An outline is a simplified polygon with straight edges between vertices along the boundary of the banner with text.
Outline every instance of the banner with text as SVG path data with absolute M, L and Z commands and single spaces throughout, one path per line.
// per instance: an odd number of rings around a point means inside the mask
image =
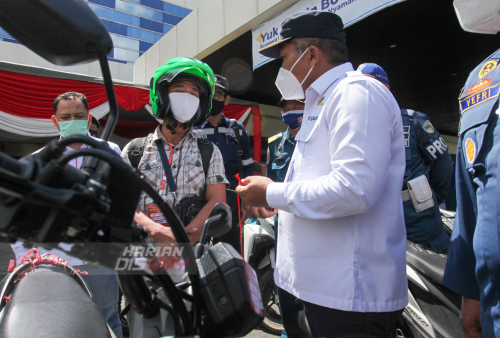
M 298 2 L 270 20 L 259 25 L 252 30 L 252 36 L 253 44 L 252 48 L 253 56 L 253 68 L 254 70 L 272 60 L 261 55 L 257 52 L 262 48 L 279 40 L 279 33 L 281 22 L 288 16 L 294 13 L 313 10 L 319 10 L 333 12 L 341 17 L 345 27 L 349 26 L 360 20 L 385 8 L 406 0 L 299 0 Z

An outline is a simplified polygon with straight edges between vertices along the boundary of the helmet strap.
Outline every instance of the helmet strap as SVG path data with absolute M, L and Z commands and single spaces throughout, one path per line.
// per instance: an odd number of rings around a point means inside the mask
M 170 131 L 172 135 L 177 135 L 178 133 L 179 132 L 175 129 L 177 126 L 178 122 L 172 115 L 170 119 L 169 117 L 168 123 L 166 124 L 166 128 Z

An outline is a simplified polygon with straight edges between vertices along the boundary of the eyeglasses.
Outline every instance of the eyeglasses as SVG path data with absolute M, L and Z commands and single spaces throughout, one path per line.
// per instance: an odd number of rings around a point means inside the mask
M 220 100 L 225 98 L 225 93 L 217 92 L 215 92 L 213 98 L 216 100 Z

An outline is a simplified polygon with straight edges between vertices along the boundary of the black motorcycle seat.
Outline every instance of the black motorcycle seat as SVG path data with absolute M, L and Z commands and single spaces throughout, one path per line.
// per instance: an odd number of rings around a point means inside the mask
M 437 253 L 427 249 L 421 245 L 408 241 L 407 242 L 406 261 L 412 268 L 416 269 L 437 284 L 442 285 L 443 276 L 447 258 L 447 255 Z
M 9 300 L 0 315 L 0 337 L 20 338 L 33 337 L 111 337 L 107 324 L 101 312 L 95 303 L 78 283 L 69 275 L 52 271 L 48 269 L 40 268 L 34 273 L 30 273 L 23 277 L 13 289 Z

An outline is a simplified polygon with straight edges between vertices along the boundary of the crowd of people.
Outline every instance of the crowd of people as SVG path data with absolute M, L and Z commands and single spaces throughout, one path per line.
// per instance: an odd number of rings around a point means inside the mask
M 394 337 L 396 321 L 408 301 L 405 253 L 407 239 L 438 253 L 449 253 L 443 284 L 463 296 L 462 322 L 466 337 L 500 337 L 500 252 L 498 183 L 498 101 L 500 78 L 500 49 L 473 70 L 460 97 L 461 121 L 456 163 L 457 215 L 452 239 L 444 232 L 439 207 L 445 200 L 454 169 L 448 147 L 425 113 L 400 107 L 391 92 L 388 74 L 378 64 L 364 63 L 355 70 L 349 61 L 343 22 L 339 16 L 330 12 L 310 11 L 291 15 L 281 25 L 279 41 L 258 51 L 263 55 L 284 61 L 275 82 L 283 97 L 278 104 L 287 130 L 268 139 L 266 177 L 256 175 L 247 132 L 241 123 L 223 116 L 224 106 L 230 102 L 230 84 L 223 76 L 214 74 L 210 66 L 196 59 L 181 57 L 171 59 L 157 69 L 151 81 L 150 96 L 153 114 L 161 124 L 147 137 L 131 140 L 121 151 L 115 143 L 108 142 L 111 149 L 121 154 L 123 160 L 139 170 L 145 179 L 178 214 L 193 244 L 199 241 L 204 223 L 215 204 L 223 202 L 231 206 L 233 224 L 230 232 L 214 241 L 228 242 L 240 253 L 241 219 L 251 215 L 262 218 L 275 217 L 276 258 L 275 275 L 284 327 L 283 337 L 305 336 L 296 320 L 298 311 L 304 309 L 313 337 L 339 337 L 361 335 L 369 337 Z M 122 337 L 118 308 L 118 282 L 113 273 L 68 256 L 62 250 L 49 251 L 90 274 L 86 279 L 108 323 L 118 337 Z M 96 136 L 101 125 L 90 113 L 86 97 L 78 92 L 67 92 L 55 98 L 53 122 L 62 137 L 74 134 Z M 151 242 L 160 246 L 176 246 L 175 239 L 167 222 L 151 199 L 143 192 L 134 219 L 135 225 L 145 229 Z M 474 84 L 486 75 L 492 79 L 489 88 L 476 90 Z M 21 242 L 11 245 L 18 258 L 30 251 Z M 85 158 L 75 158 L 68 164 L 79 169 Z M 72 144 L 66 152 L 87 146 L 82 144 Z M 238 206 L 238 194 L 244 210 L 241 215 Z

